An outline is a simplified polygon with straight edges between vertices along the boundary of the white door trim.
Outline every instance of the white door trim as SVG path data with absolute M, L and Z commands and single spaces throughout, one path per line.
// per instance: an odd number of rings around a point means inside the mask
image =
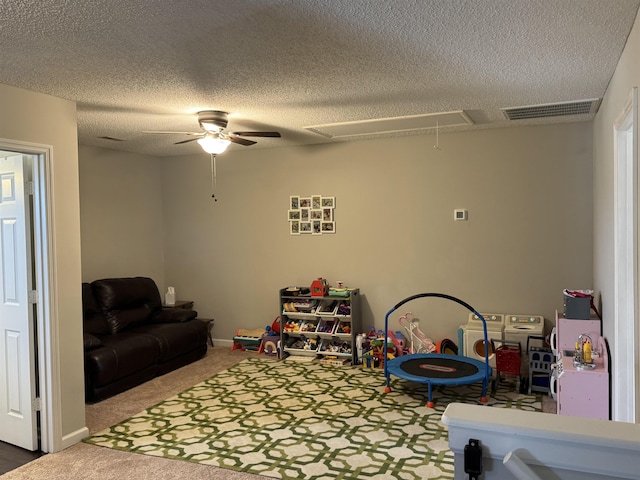
M 36 155 L 33 166 L 34 200 L 33 222 L 34 226 L 34 267 L 36 284 L 38 293 L 36 330 L 37 334 L 39 396 L 41 400 L 40 425 L 41 451 L 46 452 L 55 452 L 63 449 L 62 440 L 62 423 L 59 352 L 59 327 L 57 315 L 56 270 L 53 243 L 54 235 L 52 207 L 52 192 L 51 165 L 53 153 L 53 146 L 4 139 L 0 138 L 0 149 Z
M 1 247 L 2 252 L 0 280 L 2 291 L 0 305 L 0 348 L 2 356 L 0 363 L 0 389 L 2 393 L 0 401 L 0 439 L 29 451 L 39 450 L 38 415 L 35 400 L 37 396 L 36 335 L 35 327 L 36 319 L 34 299 L 30 298 L 30 293 L 35 287 L 35 281 L 33 277 L 32 194 L 31 190 L 34 155 L 12 152 L 0 151 L 0 175 L 2 179 L 2 197 L 0 201 Z
M 634 87 L 621 113 L 615 121 L 613 130 L 614 138 L 614 306 L 614 343 L 612 364 L 612 420 L 634 423 L 640 420 L 639 409 L 640 387 L 638 383 L 639 376 L 640 350 L 638 343 L 639 304 L 638 219 L 640 212 L 638 201 L 638 88 Z

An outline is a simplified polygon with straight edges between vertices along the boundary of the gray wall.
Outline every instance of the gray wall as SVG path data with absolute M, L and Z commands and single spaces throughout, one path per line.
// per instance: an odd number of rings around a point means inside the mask
M 150 276 L 161 286 L 164 281 L 164 270 L 161 167 L 158 158 L 100 148 L 81 146 L 78 151 L 81 159 L 79 169 L 82 180 L 80 185 L 83 259 L 82 274 L 83 281 L 89 282 L 99 278 L 129 276 Z
M 61 398 L 47 399 L 60 408 L 60 417 L 54 422 L 60 426 L 61 437 L 52 439 L 54 444 L 51 448 L 60 449 L 77 440 L 84 430 L 84 390 L 82 332 L 82 313 L 80 279 L 81 272 L 77 132 L 75 103 L 65 100 L 0 84 L 0 103 L 2 107 L 0 118 L 0 137 L 10 140 L 52 146 L 50 177 L 51 214 L 49 219 L 52 236 L 49 255 L 51 270 L 51 302 L 54 306 L 52 313 L 52 338 L 48 339 L 50 349 L 48 353 L 54 360 L 54 364 L 50 365 L 52 381 Z M 34 118 L 40 118 L 36 129 L 34 125 Z
M 162 159 L 147 164 L 151 170 L 161 171 L 164 244 L 164 284 L 158 286 L 175 285 L 179 298 L 193 299 L 201 316 L 215 316 L 214 337 L 230 339 L 237 328 L 254 328 L 270 324 L 278 314 L 277 289 L 290 285 L 308 286 L 318 276 L 360 288 L 364 301 L 364 325 L 382 328 L 385 313 L 399 301 L 415 293 L 434 291 L 458 296 L 482 312 L 540 314 L 553 322 L 555 309 L 562 309 L 562 288 L 592 288 L 592 143 L 590 122 L 560 125 L 481 130 L 440 135 L 440 151 L 434 150 L 434 135 L 352 142 L 323 146 L 253 150 L 238 148 L 218 157 L 217 202 L 211 199 L 210 159 L 206 154 Z M 290 194 L 336 196 L 336 235 L 291 236 L 288 229 L 287 212 Z M 469 313 L 454 303 L 425 298 L 405 306 L 422 319 L 423 330 L 434 339 L 456 338 L 458 325 L 465 322 Z M 84 204 L 95 203 L 96 183 L 109 182 L 109 169 L 100 167 L 99 151 L 82 149 L 81 154 L 83 245 L 92 243 L 96 234 L 106 243 L 111 235 L 123 235 L 96 227 L 99 217 L 84 214 Z M 155 270 L 162 254 L 152 253 L 146 271 L 139 258 L 150 242 L 159 241 L 151 228 L 147 235 L 131 236 L 127 250 L 120 252 L 120 264 L 140 266 L 138 273 L 125 268 L 122 273 L 146 275 Z M 83 251 L 83 276 L 99 277 L 104 260 Z M 127 205 L 111 203 L 101 194 L 102 207 L 126 218 L 131 210 Z M 468 208 L 468 222 L 453 222 L 454 208 Z M 122 161 L 111 176 L 114 183 L 127 171 Z M 111 266 L 103 271 L 116 274 Z

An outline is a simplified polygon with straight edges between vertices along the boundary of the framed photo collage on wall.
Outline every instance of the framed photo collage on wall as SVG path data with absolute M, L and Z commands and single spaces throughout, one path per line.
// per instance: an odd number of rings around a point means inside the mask
M 294 195 L 290 196 L 288 212 L 289 229 L 290 235 L 303 235 L 308 234 L 313 235 L 332 234 L 336 232 L 334 215 L 335 203 L 335 197 L 316 195 L 307 196 Z

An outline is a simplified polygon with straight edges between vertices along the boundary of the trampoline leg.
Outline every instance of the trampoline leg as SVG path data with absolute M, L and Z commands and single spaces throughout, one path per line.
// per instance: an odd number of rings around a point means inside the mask
M 428 401 L 426 406 L 429 408 L 434 408 L 435 404 L 432 399 L 432 387 L 431 383 L 428 383 Z
M 482 403 L 488 403 L 488 398 L 486 395 L 488 381 L 485 379 L 482 384 L 482 395 L 480 401 Z

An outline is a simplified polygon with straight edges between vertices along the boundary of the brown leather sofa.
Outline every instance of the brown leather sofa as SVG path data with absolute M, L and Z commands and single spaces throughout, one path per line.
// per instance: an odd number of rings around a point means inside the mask
M 159 291 L 154 281 L 146 277 L 128 278 L 108 278 L 82 284 L 83 304 L 83 327 L 85 366 L 85 397 L 87 402 L 95 402 L 124 391 L 158 376 L 188 364 L 204 356 L 207 350 L 207 325 L 196 318 L 198 313 L 192 310 L 163 308 Z

